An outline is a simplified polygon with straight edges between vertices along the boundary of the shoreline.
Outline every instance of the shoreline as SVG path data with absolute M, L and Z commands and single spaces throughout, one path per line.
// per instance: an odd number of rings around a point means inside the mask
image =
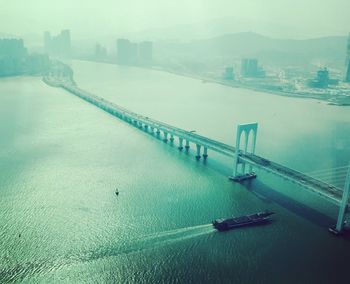
M 281 91 L 272 90 L 244 84 L 236 82 L 231 83 L 224 80 L 216 79 L 218 78 L 205 77 L 195 74 L 178 72 L 164 67 L 158 66 L 127 65 L 122 65 L 112 61 L 107 61 L 96 60 L 84 58 L 79 58 L 77 59 L 71 59 L 73 60 L 77 60 L 89 62 L 110 64 L 113 65 L 135 67 L 150 70 L 158 71 L 193 79 L 200 80 L 204 83 L 208 83 L 219 84 L 224 86 L 233 88 L 250 90 L 275 95 L 292 98 L 307 99 L 312 99 L 320 101 L 325 103 L 329 105 L 338 106 L 350 106 L 350 95 L 343 97 L 339 97 L 339 95 L 323 94 L 327 97 L 320 97 L 321 95 L 316 94 L 304 93 L 300 93 Z

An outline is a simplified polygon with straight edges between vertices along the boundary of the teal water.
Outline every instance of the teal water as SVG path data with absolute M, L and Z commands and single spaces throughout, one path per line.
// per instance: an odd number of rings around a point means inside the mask
M 320 283 L 329 283 L 347 276 L 347 259 L 350 255 L 349 240 L 335 238 L 327 233 L 327 223 L 337 210 L 314 195 L 267 174 L 259 173 L 259 178 L 247 187 L 229 182 L 230 160 L 211 154 L 207 163 L 196 162 L 191 154 L 179 153 L 175 146 L 168 145 L 62 90 L 48 87 L 37 78 L 19 77 L 0 79 L 0 282 L 50 283 L 54 282 L 77 283 Z M 235 123 L 259 121 L 258 153 L 303 171 L 309 171 L 347 164 L 349 157 L 349 109 L 325 105 L 314 100 L 301 100 L 230 88 L 161 72 L 142 69 L 76 61 L 72 63 L 79 86 L 142 114 L 233 144 Z M 211 220 L 221 217 L 255 212 L 266 208 L 276 211 L 275 220 L 271 225 L 220 233 L 215 232 L 210 225 Z M 116 185 L 120 191 L 119 197 L 114 195 Z

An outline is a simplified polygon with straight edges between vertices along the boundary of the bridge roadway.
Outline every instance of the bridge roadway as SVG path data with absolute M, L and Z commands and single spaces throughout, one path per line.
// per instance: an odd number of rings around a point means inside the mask
M 92 104 L 121 119 L 142 128 L 146 129 L 150 128 L 151 132 L 156 132 L 158 136 L 163 131 L 164 141 L 167 141 L 169 135 L 172 142 L 176 136 L 179 140 L 179 149 L 182 150 L 184 140 L 186 143 L 187 150 L 190 142 L 196 145 L 197 149 L 197 158 L 200 159 L 200 148 L 204 147 L 204 153 L 203 157 L 206 158 L 208 149 L 230 157 L 234 157 L 235 147 L 226 144 L 194 133 L 136 113 L 126 109 L 114 103 L 108 101 L 102 98 L 78 88 L 75 84 L 68 82 L 60 82 L 44 79 L 45 82 L 56 87 L 60 87 Z M 281 177 L 311 191 L 316 193 L 339 206 L 342 197 L 343 190 L 307 175 L 254 154 L 249 153 L 245 153 L 239 150 L 239 161 L 250 165 Z

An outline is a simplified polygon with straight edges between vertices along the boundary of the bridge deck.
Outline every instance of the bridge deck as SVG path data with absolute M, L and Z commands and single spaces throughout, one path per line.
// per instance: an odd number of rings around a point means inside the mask
M 52 85 L 59 86 L 75 95 L 124 120 L 129 120 L 138 122 L 153 128 L 173 135 L 179 137 L 227 156 L 233 157 L 236 151 L 235 147 L 226 144 L 185 130 L 133 112 L 97 96 L 87 92 L 70 83 L 62 83 L 52 82 Z M 285 179 L 295 183 L 302 187 L 312 191 L 320 195 L 337 204 L 339 204 L 341 200 L 343 190 L 307 175 L 256 155 L 240 152 L 239 155 L 239 160 L 266 171 L 277 175 Z

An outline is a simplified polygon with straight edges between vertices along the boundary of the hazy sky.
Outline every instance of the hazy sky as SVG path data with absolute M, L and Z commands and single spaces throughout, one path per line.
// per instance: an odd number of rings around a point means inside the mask
M 154 28 L 159 28 L 205 22 L 209 22 L 213 19 L 227 18 L 232 20 L 232 32 L 243 31 L 253 31 L 272 36 L 302 38 L 330 35 L 346 35 L 350 30 L 350 0 L 176 0 L 172 1 L 162 0 L 59 0 L 0 0 L 0 32 L 18 35 L 37 33 L 41 33 L 45 30 L 56 32 L 65 28 L 71 29 L 73 34 L 78 37 L 101 35 L 118 34 Z M 224 32 L 231 29 L 230 24 Z

